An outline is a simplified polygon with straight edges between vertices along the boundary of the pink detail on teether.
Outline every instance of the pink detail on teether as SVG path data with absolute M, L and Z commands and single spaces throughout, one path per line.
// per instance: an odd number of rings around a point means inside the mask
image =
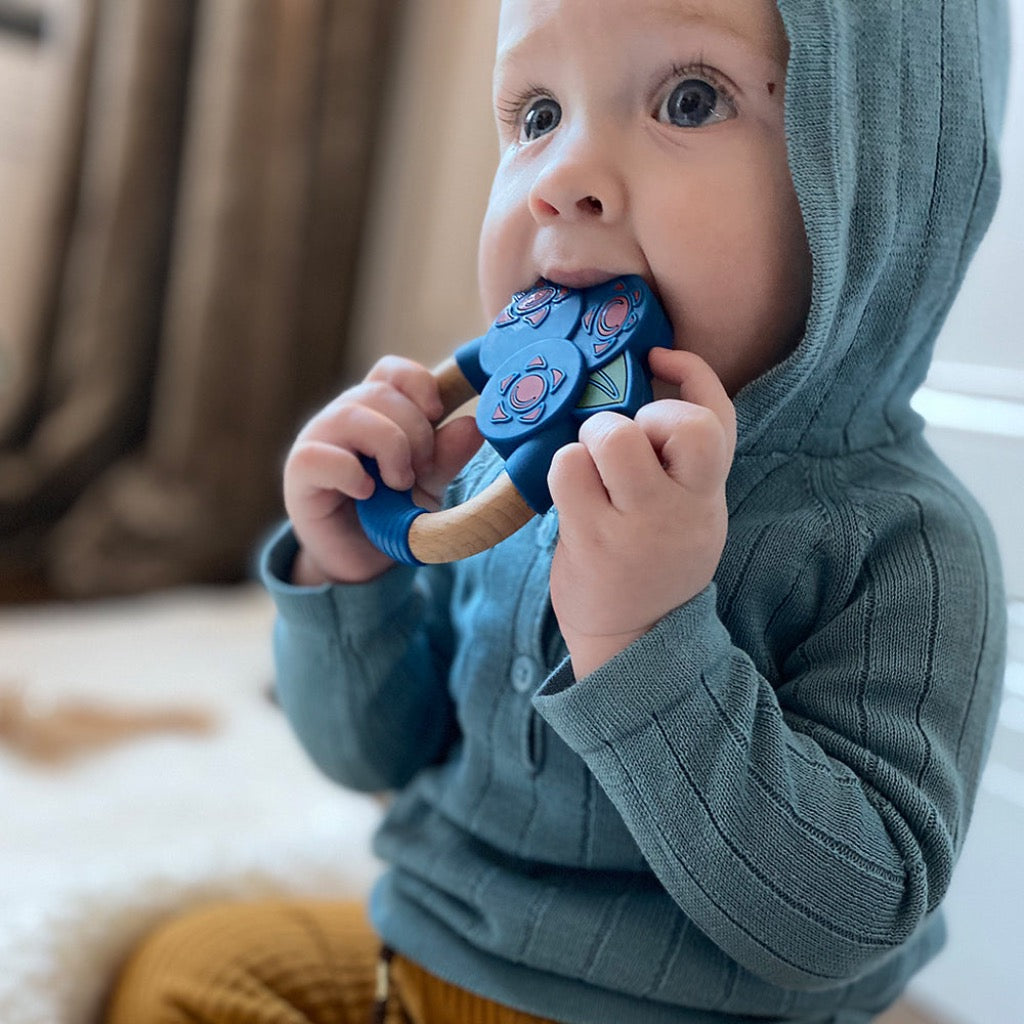
M 527 313 L 535 309 L 548 304 L 555 298 L 556 293 L 552 287 L 544 285 L 535 288 L 523 296 L 517 304 L 517 308 L 520 313 Z
M 536 374 L 532 374 L 520 379 L 516 384 L 512 392 L 510 399 L 514 408 L 519 409 L 528 409 L 543 398 L 547 390 L 547 383 L 542 377 Z
M 631 310 L 628 300 L 621 296 L 616 296 L 604 304 L 600 311 L 600 318 L 598 326 L 598 333 L 605 337 L 615 335 L 621 331 Z

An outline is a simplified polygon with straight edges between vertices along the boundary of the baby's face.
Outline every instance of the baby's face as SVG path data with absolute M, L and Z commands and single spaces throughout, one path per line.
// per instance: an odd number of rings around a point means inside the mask
M 502 152 L 481 234 L 479 268 L 484 311 L 493 319 L 515 292 L 529 287 L 540 275 L 571 287 L 585 287 L 625 273 L 642 275 L 658 294 L 675 328 L 676 345 L 705 357 L 731 394 L 784 357 L 801 336 L 810 294 L 810 261 L 801 217 L 788 168 L 784 132 L 784 85 L 788 46 L 774 0 L 503 0 L 493 94 Z

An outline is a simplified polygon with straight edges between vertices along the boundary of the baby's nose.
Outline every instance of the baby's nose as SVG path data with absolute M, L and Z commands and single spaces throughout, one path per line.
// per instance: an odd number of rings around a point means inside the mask
M 597 196 L 589 195 L 576 201 L 575 205 L 580 214 L 584 216 L 589 214 L 599 216 L 603 214 L 604 206 L 601 200 Z M 536 212 L 543 216 L 554 217 L 560 215 L 562 211 L 557 207 L 539 195 L 534 197 L 532 203 Z
M 536 178 L 530 191 L 529 204 L 533 217 L 541 223 L 559 217 L 571 220 L 613 220 L 624 207 L 625 191 L 621 177 L 607 151 L 583 139 L 565 147 L 553 156 Z

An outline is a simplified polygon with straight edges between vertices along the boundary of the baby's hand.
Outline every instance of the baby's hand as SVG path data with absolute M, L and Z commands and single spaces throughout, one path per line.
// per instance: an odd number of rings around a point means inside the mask
M 371 497 L 375 484 L 360 462 L 360 454 L 376 459 L 384 484 L 398 491 L 418 486 L 429 504 L 437 505 L 446 486 L 481 443 L 472 417 L 456 418 L 435 433 L 434 426 L 444 412 L 436 381 L 430 371 L 411 360 L 388 356 L 378 362 L 362 382 L 340 394 L 303 428 L 291 449 L 284 468 L 284 505 L 301 546 L 293 571 L 293 583 L 311 585 L 329 581 L 362 582 L 379 575 L 394 563 L 368 541 L 357 518 L 354 500 Z
M 733 405 L 714 372 L 699 356 L 679 350 L 653 349 L 649 365 L 656 378 L 679 387 L 680 398 L 655 401 L 640 409 L 634 420 L 613 413 L 597 414 L 583 423 L 577 442 L 558 450 L 547 480 L 559 514 L 560 536 L 551 571 L 551 599 L 578 678 L 594 670 L 647 631 L 670 610 L 692 598 L 711 582 L 725 544 L 728 516 L 724 489 L 735 449 L 736 425 Z

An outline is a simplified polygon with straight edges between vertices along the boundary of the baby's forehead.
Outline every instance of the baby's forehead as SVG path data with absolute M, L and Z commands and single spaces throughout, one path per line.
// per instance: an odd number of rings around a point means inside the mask
M 600 25 L 600 18 L 611 16 L 618 20 L 624 13 L 641 25 L 668 29 L 690 25 L 712 27 L 735 37 L 784 66 L 788 58 L 789 44 L 775 0 L 502 0 L 499 28 L 499 52 L 524 44 L 528 40 L 544 39 L 571 30 L 574 25 L 586 26 L 591 30 Z

